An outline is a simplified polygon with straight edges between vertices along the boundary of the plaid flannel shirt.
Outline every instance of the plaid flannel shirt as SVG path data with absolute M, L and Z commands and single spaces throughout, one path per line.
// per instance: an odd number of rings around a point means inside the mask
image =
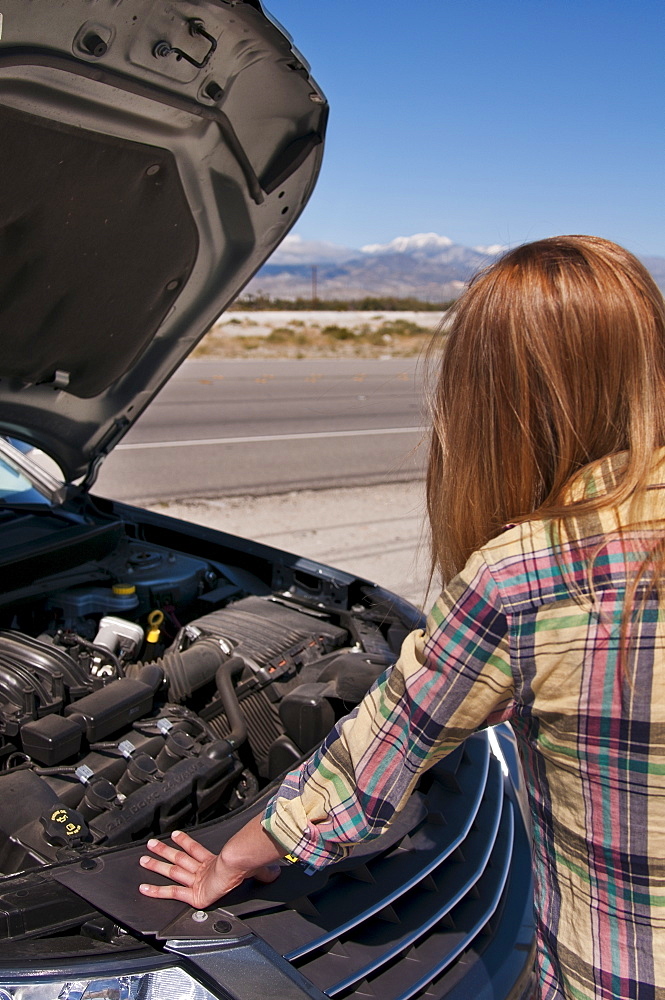
M 318 868 L 344 856 L 355 842 L 380 835 L 406 800 L 419 776 L 478 727 L 509 719 L 518 738 L 531 807 L 540 995 L 545 1000 L 601 998 L 665 999 L 665 610 L 651 592 L 644 595 L 623 662 L 618 655 L 625 588 L 655 538 L 655 528 L 616 535 L 614 514 L 603 512 L 578 518 L 572 538 L 555 552 L 551 524 L 535 521 L 511 527 L 477 552 L 435 603 L 424 629 L 408 636 L 397 664 L 380 677 L 358 707 L 334 728 L 319 750 L 286 780 L 270 802 L 263 822 L 270 834 L 298 858 Z M 665 450 L 638 514 L 646 523 L 665 517 Z M 585 489 L 600 493 L 614 478 L 622 458 L 605 459 L 588 478 Z M 591 589 L 588 572 L 590 555 L 594 557 Z M 624 509 L 624 524 L 635 516 Z

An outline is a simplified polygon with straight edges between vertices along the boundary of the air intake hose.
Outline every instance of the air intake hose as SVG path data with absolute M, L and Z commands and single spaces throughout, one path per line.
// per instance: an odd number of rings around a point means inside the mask
M 247 739 L 247 725 L 236 695 L 232 679 L 236 675 L 242 672 L 246 664 L 241 655 L 233 655 L 216 670 L 215 679 L 219 696 L 231 730 L 224 738 L 231 748 L 235 749 Z
M 228 749 L 224 753 L 231 752 L 247 739 L 247 725 L 235 692 L 233 677 L 241 673 L 247 664 L 241 655 L 230 655 L 216 638 L 205 636 L 198 639 L 187 650 L 166 652 L 162 658 L 149 664 L 135 663 L 126 668 L 127 673 L 148 680 L 146 673 L 153 672 L 156 676 L 163 671 L 168 682 L 170 699 L 181 702 L 195 691 L 214 679 L 230 729 L 223 741 Z
M 218 640 L 212 637 L 205 636 L 200 638 L 187 649 L 182 651 L 167 651 L 162 658 L 147 664 L 140 662 L 126 666 L 125 670 L 127 675 L 135 677 L 146 667 L 155 666 L 163 670 L 169 684 L 169 696 L 173 701 L 182 702 L 195 691 L 215 679 L 218 669 L 229 659 L 229 654 L 223 649 Z

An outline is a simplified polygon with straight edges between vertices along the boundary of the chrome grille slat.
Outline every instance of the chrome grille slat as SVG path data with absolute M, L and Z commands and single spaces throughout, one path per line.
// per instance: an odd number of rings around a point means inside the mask
M 321 947 L 368 920 L 410 891 L 463 845 L 480 808 L 486 788 L 491 756 L 486 734 L 481 732 L 467 741 L 463 756 L 454 774 L 447 770 L 445 761 L 432 769 L 429 793 L 421 797 L 427 804 L 420 812 L 414 811 L 414 828 L 390 849 L 366 861 L 358 853 L 331 871 L 305 880 L 301 890 L 307 895 L 291 901 L 291 908 L 276 908 L 265 900 L 255 900 L 251 906 L 227 907 L 243 918 L 253 931 L 268 941 L 289 961 L 294 961 Z M 435 780 L 439 769 L 447 784 L 456 780 L 458 791 L 452 791 Z M 360 867 L 364 870 L 359 881 L 352 873 Z M 375 840 L 365 851 L 381 843 Z
M 375 917 L 353 929 L 347 941 L 342 933 L 330 951 L 311 960 L 294 963 L 300 972 L 310 981 L 331 996 L 347 988 L 403 952 L 443 919 L 466 895 L 483 875 L 495 844 L 503 811 L 503 780 L 498 762 L 493 759 L 485 795 L 472 830 L 464 843 L 465 860 L 448 859 L 432 872 L 432 884 L 424 891 L 420 884 L 393 904 L 394 925 Z M 342 978 L 330 985 L 331 979 L 341 974 Z
M 528 841 L 499 744 L 484 732 L 475 734 L 464 745 L 425 774 L 407 804 L 381 838 L 359 846 L 348 859 L 308 877 L 298 866 L 285 869 L 280 880 L 259 890 L 240 890 L 225 905 L 315 988 L 334 1000 L 365 1000 L 373 995 L 382 1000 L 428 1000 L 446 996 L 448 983 L 464 975 L 459 956 L 480 954 L 493 939 L 496 920 L 506 941 L 513 941 L 512 918 L 501 900 L 515 897 L 528 914 L 529 879 L 507 881 L 512 861 L 518 860 L 520 871 L 529 869 L 530 856 Z M 521 952 L 511 962 L 519 967 Z
M 477 894 L 468 895 L 447 915 L 454 923 L 454 927 L 435 927 L 425 935 L 423 941 L 413 945 L 397 964 L 389 963 L 387 968 L 367 977 L 365 981 L 380 1000 L 411 1000 L 458 958 L 482 931 L 498 907 L 509 873 L 514 834 L 514 811 L 512 803 L 506 802 L 494 851 L 489 864 L 476 884 Z M 357 990 L 350 992 L 335 991 L 339 1000 L 367 1000 L 368 994 L 361 983 Z M 325 990 L 326 995 L 333 995 L 332 991 Z

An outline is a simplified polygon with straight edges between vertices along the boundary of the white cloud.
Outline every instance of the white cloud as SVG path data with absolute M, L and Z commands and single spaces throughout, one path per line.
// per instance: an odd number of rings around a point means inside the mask
M 270 258 L 270 263 L 284 265 L 326 263 L 341 263 L 359 255 L 357 250 L 325 241 L 305 240 L 298 234 L 288 234 Z

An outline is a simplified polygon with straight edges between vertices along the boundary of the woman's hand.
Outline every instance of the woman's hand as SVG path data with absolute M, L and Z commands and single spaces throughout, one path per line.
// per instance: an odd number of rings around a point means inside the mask
M 208 907 L 240 884 L 245 878 L 253 877 L 266 884 L 273 881 L 281 874 L 277 862 L 285 853 L 260 826 L 260 817 L 255 817 L 228 842 L 219 854 L 214 854 L 184 832 L 175 831 L 170 835 L 177 847 L 170 847 L 156 840 L 149 840 L 147 846 L 156 857 L 146 855 L 140 858 L 140 865 L 173 881 L 170 885 L 141 884 L 139 888 L 142 893 L 155 898 L 174 899 L 187 903 L 198 910 Z

